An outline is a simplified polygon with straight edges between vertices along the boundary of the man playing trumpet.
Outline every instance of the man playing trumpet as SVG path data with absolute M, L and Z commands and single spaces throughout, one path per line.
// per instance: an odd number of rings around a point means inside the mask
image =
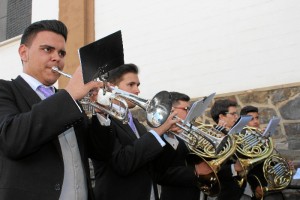
M 161 137 L 170 127 L 178 121 L 174 117 L 178 112 L 173 112 L 167 119 L 165 123 L 158 127 L 148 131 L 145 126 L 138 122 L 129 111 L 128 116 L 128 124 L 125 124 L 121 121 L 111 118 L 108 119 L 99 113 L 91 119 L 93 120 L 100 120 L 104 126 L 109 126 L 111 130 L 105 133 L 110 139 L 107 141 L 110 145 L 109 149 L 102 151 L 101 147 L 103 132 L 97 132 L 98 127 L 94 127 L 95 131 L 91 130 L 91 148 L 93 153 L 91 157 L 93 162 L 96 182 L 94 188 L 96 200 L 121 200 L 125 199 L 136 200 L 150 200 L 152 186 L 151 167 L 150 163 L 165 149 L 166 144 Z M 109 74 L 108 81 L 111 85 L 131 94 L 138 95 L 140 92 L 139 88 L 140 84 L 137 65 L 131 64 L 125 64 L 115 69 Z M 133 108 L 137 105 L 127 100 L 128 108 Z
M 85 200 L 93 198 L 90 181 L 86 148 L 87 130 L 87 118 L 77 101 L 82 98 L 91 90 L 102 86 L 102 83 L 92 81 L 87 84 L 83 84 L 81 68 L 77 69 L 65 89 L 58 90 L 53 87 L 60 75 L 52 70 L 52 66 L 57 66 L 62 70 L 64 66 L 66 53 L 67 27 L 61 22 L 57 20 L 42 20 L 29 25 L 23 33 L 18 51 L 23 65 L 23 73 L 12 81 L 0 80 L 0 87 L 0 182 L 0 199 L 7 200 L 15 199 L 32 200 L 58 200 Z

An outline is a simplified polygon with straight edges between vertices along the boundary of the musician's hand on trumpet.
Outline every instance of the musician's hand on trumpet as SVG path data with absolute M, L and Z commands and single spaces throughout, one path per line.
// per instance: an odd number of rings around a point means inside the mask
M 160 126 L 156 128 L 153 128 L 153 130 L 161 136 L 161 135 L 165 133 L 172 127 L 174 127 L 175 124 L 179 122 L 179 119 L 175 118 L 175 117 L 177 114 L 176 110 L 175 112 L 172 112 L 164 123 Z
M 181 132 L 182 132 L 182 128 L 181 128 L 175 124 L 173 124 L 169 129 L 168 131 L 173 133 L 178 134 Z M 172 113 L 176 112 L 177 114 L 174 115 L 174 120 L 177 120 L 177 123 L 181 124 L 182 123 L 181 120 L 182 122 L 181 118 L 178 117 L 178 111 L 174 111 L 174 107 L 171 111 Z M 169 135 L 173 135 L 171 136 L 176 137 L 172 134 Z
M 99 89 L 93 89 L 93 90 L 89 92 L 89 98 L 90 102 L 97 102 L 98 100 L 98 98 L 102 98 L 98 96 L 100 91 L 101 92 L 102 92 L 101 89 L 97 88 Z M 94 106 L 94 112 L 102 115 L 105 116 L 106 114 L 104 111 L 98 108 L 95 108 Z
M 76 69 L 76 70 L 65 88 L 66 91 L 71 95 L 74 100 L 79 100 L 81 99 L 88 94 L 91 90 L 101 88 L 99 87 L 103 87 L 103 82 L 101 82 L 91 81 L 86 84 L 84 84 L 83 79 L 82 70 L 80 66 Z

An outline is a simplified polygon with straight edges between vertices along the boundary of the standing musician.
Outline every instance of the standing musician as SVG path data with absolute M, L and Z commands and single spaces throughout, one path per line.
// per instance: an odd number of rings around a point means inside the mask
M 250 187 L 248 183 L 243 184 L 241 188 L 236 180 L 236 177 L 243 169 L 240 163 L 236 159 L 232 158 L 227 161 L 221 168 L 218 174 L 221 186 L 221 190 L 217 198 L 219 200 L 250 200 L 253 194 Z M 223 127 L 221 130 L 225 135 L 231 129 L 237 120 L 239 116 L 237 112 L 237 102 L 227 99 L 222 100 L 217 100 L 212 107 L 210 112 L 212 118 L 218 126 L 218 128 Z
M 26 200 L 84 200 L 93 199 L 92 188 L 90 183 L 88 162 L 86 149 L 87 125 L 87 118 L 77 101 L 85 96 L 91 89 L 99 87 L 103 84 L 96 82 L 91 82 L 84 84 L 80 68 L 77 69 L 65 89 L 57 90 L 52 86 L 61 75 L 52 71 L 52 67 L 57 66 L 61 71 L 64 67 L 66 52 L 67 28 L 60 20 L 42 20 L 29 25 L 25 30 L 22 36 L 20 45 L 18 50 L 23 67 L 23 72 L 17 78 L 10 81 L 0 80 L 0 200 L 7 200 L 19 199 Z
M 150 198 L 152 181 L 151 176 L 151 169 L 150 164 L 161 152 L 165 150 L 166 143 L 162 140 L 161 136 L 174 124 L 179 120 L 173 118 L 178 112 L 173 112 L 168 118 L 165 123 L 160 126 L 149 131 L 136 119 L 129 112 L 128 116 L 129 120 L 128 124 L 124 124 L 120 121 L 113 118 L 110 119 L 102 116 L 98 112 L 97 116 L 92 116 L 96 121 L 98 117 L 102 122 L 102 127 L 110 126 L 111 130 L 105 134 L 111 138 L 107 142 L 112 146 L 103 153 L 99 145 L 102 132 L 96 132 L 99 127 L 95 127 L 96 131 L 91 130 L 91 148 L 94 153 L 91 157 L 95 172 L 95 187 L 94 189 L 96 200 L 149 200 Z M 138 75 L 138 67 L 133 64 L 125 64 L 112 71 L 109 75 L 108 81 L 112 86 L 116 86 L 122 90 L 133 94 L 138 95 L 140 91 L 139 89 L 140 83 Z M 128 101 L 128 108 L 134 108 L 136 105 Z
M 261 187 L 259 184 L 258 186 L 256 181 L 256 184 L 251 185 L 255 193 L 255 197 L 258 199 L 264 198 L 262 199 L 267 200 L 281 200 L 285 199 L 281 191 L 274 191 L 270 192 L 263 196 L 262 192 Z M 253 127 L 260 129 L 260 125 L 258 108 L 253 106 L 246 106 L 241 109 L 240 115 L 248 115 L 252 116 L 252 120 L 248 122 L 248 126 Z M 261 182 L 262 183 L 262 187 L 267 186 L 267 182 L 264 177 L 263 168 L 263 164 L 265 163 L 261 163 L 257 165 L 249 172 L 249 174 L 253 174 L 257 176 Z M 292 169 L 294 168 L 292 162 L 289 162 L 289 164 Z
M 175 150 L 167 153 L 162 153 L 156 160 L 156 164 L 159 172 L 155 178 L 157 183 L 161 185 L 161 193 L 160 200 L 182 200 L 186 199 L 191 200 L 199 200 L 200 196 L 200 189 L 196 186 L 198 181 L 197 174 L 209 174 L 212 170 L 203 162 L 199 164 L 195 165 L 195 168 L 189 167 L 186 165 L 185 158 L 190 152 L 184 141 L 182 139 L 178 138 L 172 133 L 168 133 L 164 134 L 164 139 L 167 143 L 166 147 Z M 178 113 L 177 117 L 184 120 L 186 117 L 189 110 L 190 102 L 190 97 L 185 94 L 177 92 L 170 92 L 172 96 L 172 103 L 173 111 Z M 168 166 L 163 168 L 162 165 Z

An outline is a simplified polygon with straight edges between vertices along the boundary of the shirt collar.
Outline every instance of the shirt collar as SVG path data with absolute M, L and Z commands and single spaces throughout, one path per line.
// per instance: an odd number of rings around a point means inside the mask
M 23 73 L 20 74 L 20 75 L 29 85 L 34 91 L 37 91 L 38 86 L 43 85 L 43 84 L 33 77 L 23 72 Z M 49 86 L 53 91 L 54 93 L 54 88 L 53 86 Z M 45 87 L 47 87 L 46 85 Z

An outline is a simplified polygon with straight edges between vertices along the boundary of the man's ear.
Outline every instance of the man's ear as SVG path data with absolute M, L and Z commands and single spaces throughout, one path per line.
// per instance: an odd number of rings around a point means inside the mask
M 23 61 L 21 62 L 26 62 L 28 59 L 28 49 L 25 44 L 21 44 L 19 47 L 18 51 L 21 59 Z

